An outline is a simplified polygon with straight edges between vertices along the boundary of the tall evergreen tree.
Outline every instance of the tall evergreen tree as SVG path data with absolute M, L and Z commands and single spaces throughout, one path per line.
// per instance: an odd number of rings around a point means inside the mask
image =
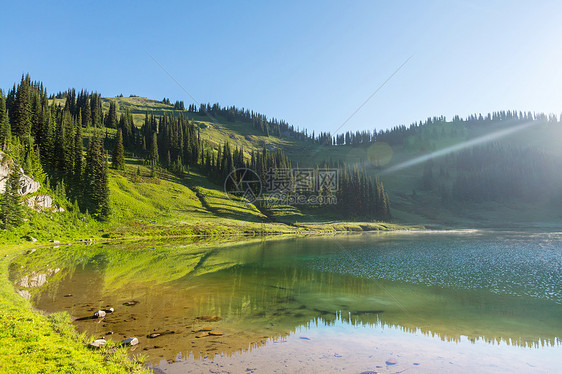
M 16 165 L 14 165 L 6 183 L 5 190 L 2 198 L 0 210 L 0 219 L 4 228 L 7 228 L 19 226 L 23 220 L 24 211 L 21 202 L 20 190 L 21 186 L 21 178 L 22 176 L 20 168 Z
M 31 132 L 31 118 L 30 95 L 30 79 L 28 74 L 26 77 L 22 77 L 20 84 L 17 89 L 14 103 L 11 109 L 12 129 L 13 134 L 18 136 L 25 141 L 28 139 Z
M 158 148 L 157 135 L 155 131 L 152 135 L 151 144 L 150 148 L 149 159 L 153 165 L 158 162 L 159 158 Z
M 83 163 L 82 160 L 83 147 L 82 138 L 82 126 L 78 123 L 77 125 L 74 144 L 74 169 L 73 173 L 74 187 L 74 196 L 76 197 L 81 194 L 82 184 Z
M 113 152 L 112 163 L 113 168 L 120 170 L 124 170 L 125 166 L 124 153 L 123 138 L 121 129 L 119 129 L 116 136 L 115 144 Z
M 114 102 L 110 102 L 110 105 L 108 113 L 106 119 L 106 127 L 112 128 L 116 128 L 118 122 L 116 110 L 116 105 Z
M 0 91 L 0 150 L 2 150 L 7 142 L 11 139 L 11 128 L 8 116 L 6 109 L 6 100 Z
M 89 211 L 98 218 L 103 219 L 107 218 L 110 213 L 109 194 L 107 162 L 105 158 L 103 144 L 101 137 L 98 133 L 89 140 L 87 149 L 86 162 L 84 176 L 84 193 Z

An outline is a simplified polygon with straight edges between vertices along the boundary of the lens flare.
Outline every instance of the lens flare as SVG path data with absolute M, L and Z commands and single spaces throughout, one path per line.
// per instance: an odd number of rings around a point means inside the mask
M 378 167 L 384 166 L 388 164 L 392 159 L 394 152 L 390 145 L 384 142 L 374 142 L 367 150 L 367 159 L 373 166 Z
M 512 134 L 523 130 L 543 122 L 537 121 L 530 121 L 522 124 L 504 129 L 460 143 L 404 162 L 393 166 L 381 172 L 381 175 L 390 174 L 403 169 L 423 163 L 431 159 L 439 157 L 465 149 L 489 142 Z

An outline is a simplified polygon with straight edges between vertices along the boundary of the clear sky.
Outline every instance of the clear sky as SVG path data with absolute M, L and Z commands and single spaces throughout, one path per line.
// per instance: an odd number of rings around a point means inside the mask
M 119 2 L 3 2 L 0 6 L 0 88 L 7 89 L 27 71 L 34 80 L 42 80 L 51 93 L 72 87 L 98 91 L 104 96 L 128 95 L 133 94 L 160 100 L 164 97 L 191 103 L 190 97 L 150 58 L 149 53 L 173 75 L 197 101 L 250 108 L 270 116 L 284 119 L 293 125 L 317 131 L 334 131 L 409 57 L 413 57 L 341 130 L 385 128 L 438 115 L 466 114 L 506 109 L 529 110 L 560 114 L 562 110 L 562 1 L 449 0 L 431 1 L 281 1 Z

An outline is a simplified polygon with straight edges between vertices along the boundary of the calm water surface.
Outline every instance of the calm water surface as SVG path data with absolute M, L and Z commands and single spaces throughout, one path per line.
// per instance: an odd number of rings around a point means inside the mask
M 339 370 L 354 372 L 562 372 L 562 233 L 526 233 L 469 231 L 375 234 L 306 238 L 226 244 L 183 244 L 179 242 L 96 244 L 43 249 L 24 255 L 11 266 L 11 278 L 22 295 L 31 298 L 37 308 L 50 312 L 66 311 L 73 315 L 78 330 L 116 340 L 136 336 L 141 342 L 132 352 L 145 354 L 156 372 L 328 372 Z M 100 320 L 88 318 L 95 310 L 114 306 L 115 312 Z M 205 329 L 221 332 L 222 336 L 205 336 Z M 151 333 L 162 333 L 158 338 L 148 338 Z

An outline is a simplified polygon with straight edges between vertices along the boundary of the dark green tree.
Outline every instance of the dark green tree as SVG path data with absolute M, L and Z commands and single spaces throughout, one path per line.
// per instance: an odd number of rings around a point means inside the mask
M 82 176 L 83 168 L 82 155 L 83 151 L 82 134 L 82 126 L 78 123 L 76 130 L 74 145 L 74 169 L 73 173 L 74 189 L 74 195 L 77 196 L 80 194 L 82 185 Z
M 6 109 L 6 100 L 0 91 L 0 150 L 4 148 L 5 144 L 10 140 L 11 136 L 11 128 L 8 116 Z
M 109 192 L 107 163 L 105 157 L 103 143 L 100 135 L 97 132 L 89 141 L 87 149 L 86 162 L 84 176 L 84 194 L 89 212 L 99 219 L 106 219 L 110 214 Z
M 21 179 L 22 175 L 19 166 L 14 165 L 6 183 L 4 194 L 2 196 L 0 211 L 0 219 L 4 228 L 8 229 L 12 227 L 18 227 L 23 221 L 24 210 L 21 204 L 21 197 L 19 191 L 21 187 Z
M 124 150 L 123 141 L 122 131 L 120 128 L 117 132 L 113 153 L 112 158 L 112 165 L 114 169 L 120 170 L 124 170 L 125 168 Z
M 24 141 L 28 139 L 31 132 L 31 118 L 30 95 L 31 90 L 30 85 L 30 79 L 28 74 L 27 76 L 22 78 L 17 90 L 14 103 L 11 109 L 12 129 L 13 134 L 18 136 Z
M 116 109 L 116 105 L 114 102 L 110 102 L 110 105 L 108 113 L 106 119 L 106 127 L 112 128 L 116 128 L 118 122 Z
M 152 135 L 151 143 L 150 148 L 149 159 L 153 165 L 158 162 L 159 158 L 158 147 L 157 135 L 155 131 Z

